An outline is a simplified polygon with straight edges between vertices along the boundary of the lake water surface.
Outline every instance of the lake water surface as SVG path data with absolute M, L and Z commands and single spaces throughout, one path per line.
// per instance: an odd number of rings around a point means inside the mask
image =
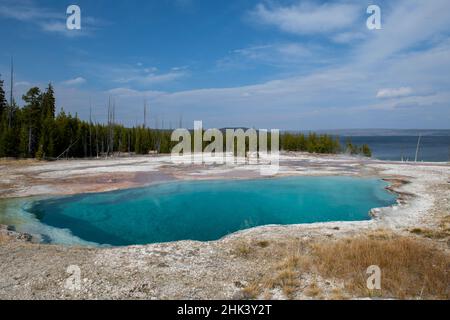
M 372 151 L 373 157 L 377 159 L 399 161 L 403 159 L 405 161 L 414 161 L 417 148 L 418 140 L 418 136 L 363 136 L 345 137 L 345 136 L 340 139 L 342 144 L 345 145 L 346 140 L 350 138 L 353 143 L 359 145 L 368 144 Z M 444 136 L 422 136 L 420 140 L 418 154 L 418 161 L 435 162 L 446 162 L 450 161 L 450 135 Z

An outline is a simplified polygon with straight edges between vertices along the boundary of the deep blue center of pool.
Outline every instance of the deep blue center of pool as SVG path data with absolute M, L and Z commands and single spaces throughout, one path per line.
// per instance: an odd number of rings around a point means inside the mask
M 118 245 L 144 244 L 182 240 L 214 240 L 236 231 L 256 226 L 272 224 L 293 224 L 332 221 L 345 221 L 368 220 L 370 208 L 388 206 L 395 202 L 395 196 L 384 189 L 387 184 L 379 179 L 340 177 L 288 177 L 290 178 L 261 179 L 238 181 L 210 181 L 170 182 L 141 188 L 94 194 L 87 194 L 37 201 L 28 209 L 43 223 L 52 227 L 69 229 L 72 234 L 84 240 L 101 244 Z

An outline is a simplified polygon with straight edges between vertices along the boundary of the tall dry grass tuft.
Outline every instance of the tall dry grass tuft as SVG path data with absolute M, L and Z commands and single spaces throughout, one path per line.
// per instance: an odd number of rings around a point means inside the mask
M 232 251 L 236 256 L 244 258 L 248 257 L 254 250 L 249 242 L 243 241 L 245 242 L 239 242 L 235 243 Z
M 8 236 L 5 235 L 0 233 L 0 244 L 6 243 L 8 240 L 9 239 Z
M 280 289 L 286 298 L 309 297 L 316 298 L 327 297 L 331 299 L 338 299 L 356 297 L 373 297 L 409 299 L 450 299 L 450 255 L 428 239 L 400 236 L 384 230 L 377 230 L 366 235 L 337 239 L 303 240 L 292 238 L 270 241 L 262 246 L 257 242 L 245 242 L 236 244 L 235 251 L 240 259 L 244 259 L 249 263 L 259 267 L 263 265 L 263 269 L 259 269 L 258 276 L 252 277 L 250 284 L 243 292 L 247 298 L 258 297 L 272 292 L 276 289 Z M 370 265 L 378 265 L 381 270 L 381 290 L 369 290 L 366 285 L 369 275 L 365 272 Z
M 359 237 L 339 240 L 332 242 L 317 243 L 313 245 L 311 253 L 314 267 L 322 276 L 344 280 L 346 290 L 360 296 L 369 296 L 374 294 L 385 297 L 402 298 L 441 298 L 446 299 L 450 298 L 449 286 L 450 282 L 450 257 L 427 242 L 405 237 L 388 236 L 384 238 L 365 236 Z M 368 276 L 365 272 L 369 265 L 378 265 L 382 270 L 381 283 L 381 290 L 377 292 L 369 291 L 366 286 L 366 280 Z
M 304 253 L 306 246 L 305 242 L 294 238 L 289 238 L 284 240 L 264 241 L 238 242 L 234 247 L 234 253 L 241 258 L 243 257 L 249 261 L 265 266 L 261 272 L 262 276 L 256 279 L 252 279 L 252 281 L 247 287 L 243 289 L 243 294 L 247 297 L 251 295 L 260 297 L 271 298 L 271 293 L 275 289 L 280 289 L 286 298 L 294 298 L 297 291 L 299 291 L 302 284 L 302 268 L 308 265 L 309 258 Z

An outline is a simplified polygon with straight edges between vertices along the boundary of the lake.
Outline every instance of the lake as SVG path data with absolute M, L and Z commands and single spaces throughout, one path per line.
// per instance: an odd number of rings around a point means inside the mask
M 384 160 L 390 160 L 399 161 L 403 158 L 405 160 L 414 161 L 418 139 L 418 136 L 353 136 L 349 137 L 341 136 L 340 141 L 344 145 L 347 138 L 351 139 L 352 143 L 357 145 L 368 144 L 372 151 L 372 156 L 377 159 Z M 446 162 L 450 161 L 450 136 L 430 136 L 421 136 L 421 138 L 418 155 L 418 161 L 442 162 Z

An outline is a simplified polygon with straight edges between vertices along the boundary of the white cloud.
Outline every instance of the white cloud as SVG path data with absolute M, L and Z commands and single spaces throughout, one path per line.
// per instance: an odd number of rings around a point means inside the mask
M 283 43 L 279 44 L 272 44 L 257 46 L 249 47 L 235 50 L 232 52 L 241 56 L 256 60 L 262 60 L 279 59 L 280 56 L 287 57 L 304 57 L 311 54 L 311 51 L 305 46 L 301 45 L 297 43 Z
M 393 98 L 404 97 L 409 96 L 413 94 L 413 90 L 409 87 L 402 87 L 398 88 L 388 88 L 380 89 L 377 93 L 376 97 L 379 98 Z
M 75 77 L 77 78 L 67 80 L 63 82 L 64 85 L 69 86 L 75 86 L 80 85 L 86 82 L 86 81 L 87 80 L 82 77 Z
M 16 82 L 15 81 L 14 86 L 19 87 L 30 87 L 31 85 L 31 83 L 27 81 L 18 81 L 20 82 Z
M 68 30 L 66 26 L 66 23 L 62 21 L 52 21 L 48 22 L 42 22 L 40 25 L 43 31 L 54 33 L 57 33 L 66 37 L 72 37 L 87 36 L 91 34 L 89 30 L 89 32 L 83 29 L 79 30 Z
M 152 74 L 140 77 L 138 77 L 134 80 L 142 84 L 148 84 L 146 85 L 155 84 L 169 82 L 176 80 L 185 76 L 185 73 L 181 72 L 168 72 L 170 73 L 160 74 Z
M 171 70 L 172 71 L 180 71 L 189 69 L 189 66 L 174 66 L 176 67 L 172 67 Z M 157 70 L 156 68 L 155 72 Z
M 251 46 L 244 48 L 234 50 L 227 56 L 218 60 L 217 65 L 220 69 L 237 68 L 244 68 L 248 67 L 250 63 L 258 64 L 262 64 L 274 66 L 292 70 L 293 66 L 299 66 L 308 62 L 308 59 L 317 59 L 323 52 L 322 48 L 312 45 L 308 46 L 295 42 L 287 42 L 285 43 L 279 43 Z
M 286 44 L 283 44 L 277 47 L 277 51 L 283 55 L 289 57 L 303 57 L 307 56 L 311 54 L 311 51 L 305 46 L 295 43 L 290 43 Z
M 49 22 L 47 23 L 43 23 L 42 26 L 43 30 L 53 32 L 63 32 L 67 31 L 66 25 L 62 22 Z
M 163 74 L 156 74 L 152 73 L 148 74 L 133 74 L 126 77 L 121 77 L 115 80 L 116 82 L 121 83 L 137 83 L 143 85 L 151 85 L 169 82 L 176 80 L 185 76 L 185 73 L 181 72 L 171 72 Z
M 0 16 L 1 16 L 22 21 L 30 21 L 44 19 L 56 19 L 62 15 L 55 12 L 41 7 L 39 6 L 35 6 L 31 3 L 18 0 L 19 1 L 5 1 L 5 3 L 0 5 Z
M 358 19 L 361 15 L 359 11 L 359 6 L 351 4 L 340 3 L 332 4 L 327 3 L 320 5 L 309 2 L 301 2 L 299 4 L 287 7 L 281 7 L 281 6 L 270 8 L 263 4 L 259 4 L 251 14 L 257 22 L 269 25 L 275 26 L 283 31 L 296 34 L 304 34 L 325 33 L 332 32 L 352 26 Z
M 450 27 L 450 19 L 448 19 L 448 13 L 450 10 L 450 2 L 447 0 L 430 0 L 426 1 L 418 0 L 406 0 L 396 2 L 388 13 L 382 10 L 382 30 L 368 32 L 366 40 L 359 48 L 357 53 L 360 59 L 365 62 L 372 63 L 386 59 L 405 50 L 425 44 L 441 33 L 447 33 Z
M 363 39 L 368 36 L 362 32 L 342 32 L 332 37 L 332 40 L 337 43 L 345 44 L 354 42 L 355 41 L 363 40 Z
M 68 30 L 66 27 L 66 15 L 65 11 L 59 11 L 51 10 L 35 3 L 33 1 L 19 0 L 12 1 L 6 0 L 4 4 L 0 4 L 0 17 L 3 17 L 33 24 L 38 26 L 42 30 L 46 32 L 59 34 L 68 37 L 91 35 L 91 31 L 103 25 L 107 25 L 105 21 L 88 16 L 82 16 L 82 30 Z
M 158 73 L 158 68 L 154 67 L 148 67 L 143 64 L 140 66 L 136 64 L 128 65 L 130 64 L 104 64 L 96 62 L 77 62 L 72 65 L 79 70 L 83 70 L 83 72 L 91 77 L 102 81 L 115 83 L 115 85 L 120 84 L 128 86 L 135 85 L 139 87 L 166 83 L 174 81 L 184 77 L 188 75 L 187 71 L 179 69 L 180 70 L 171 70 L 165 73 Z
M 164 92 L 156 91 L 141 91 L 128 88 L 119 87 L 107 91 L 108 94 L 119 97 L 130 98 L 128 97 L 154 98 L 165 94 Z

